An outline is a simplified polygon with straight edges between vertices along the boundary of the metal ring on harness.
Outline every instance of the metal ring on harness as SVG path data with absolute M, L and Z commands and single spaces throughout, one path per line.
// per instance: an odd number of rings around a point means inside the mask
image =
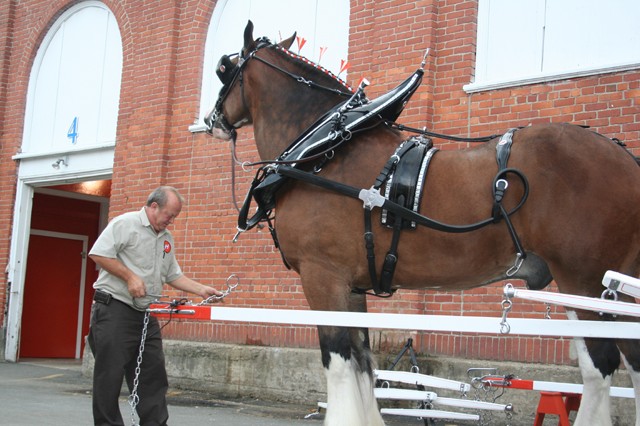
M 611 300 L 616 301 L 618 300 L 618 296 L 617 291 L 609 289 L 605 289 L 601 295 L 601 299 Z

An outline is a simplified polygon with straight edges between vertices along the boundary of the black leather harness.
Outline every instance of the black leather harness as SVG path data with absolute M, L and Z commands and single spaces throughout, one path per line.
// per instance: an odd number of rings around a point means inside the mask
M 389 121 L 394 121 L 400 114 L 411 96 L 422 82 L 423 70 L 419 69 L 391 92 L 370 101 L 363 95 L 366 84 L 362 84 L 349 100 L 335 107 L 319 119 L 296 139 L 276 160 L 259 170 L 245 201 L 245 205 L 254 198 L 259 208 L 254 216 L 247 220 L 246 210 L 239 216 L 238 229 L 242 232 L 252 228 L 275 207 L 275 194 L 287 180 L 285 176 L 275 172 L 275 167 L 281 165 L 295 167 L 315 160 L 314 172 L 318 172 L 337 148 L 352 138 L 353 134 L 370 129 Z
M 372 188 L 379 191 L 386 182 L 384 195 L 386 199 L 414 212 L 418 212 L 426 173 L 431 160 L 438 148 L 433 148 L 432 141 L 421 136 L 414 136 L 402 143 L 386 163 L 374 184 Z M 406 220 L 403 216 L 386 209 L 382 210 L 381 219 L 382 223 L 393 230 L 390 247 L 385 257 L 379 280 L 376 269 L 374 235 L 372 231 L 372 210 L 365 208 L 364 213 L 365 232 L 364 237 L 367 254 L 368 267 L 373 290 L 376 295 L 385 296 L 392 294 L 391 286 L 393 277 L 398 260 L 398 254 L 397 250 L 402 229 L 417 227 L 415 221 Z
M 363 95 L 366 84 L 362 84 L 350 99 L 334 108 L 319 119 L 299 137 L 275 160 L 260 168 L 252 182 L 238 217 L 238 234 L 252 228 L 261 222 L 268 222 L 275 245 L 279 247 L 276 232 L 271 223 L 271 212 L 275 205 L 277 193 L 288 180 L 292 178 L 362 200 L 364 204 L 365 233 L 364 237 L 373 293 L 381 298 L 393 295 L 392 282 L 398 259 L 397 249 L 402 229 L 413 229 L 420 225 L 444 232 L 455 233 L 469 232 L 505 219 L 517 250 L 517 256 L 523 260 L 525 255 L 509 216 L 522 207 L 528 195 L 528 184 L 525 176 L 516 169 L 506 168 L 514 129 L 503 136 L 497 148 L 498 173 L 495 178 L 493 187 L 494 205 L 491 217 L 482 221 L 466 225 L 450 225 L 433 220 L 420 214 L 418 210 L 429 165 L 438 149 L 432 147 L 431 140 L 421 136 L 412 137 L 402 143 L 386 163 L 371 188 L 361 189 L 326 179 L 319 175 L 322 165 L 332 157 L 335 150 L 344 143 L 350 141 L 353 134 L 382 125 L 399 127 L 394 121 L 400 114 L 409 99 L 421 83 L 423 72 L 422 67 L 389 93 L 370 101 Z M 384 261 L 379 280 L 376 269 L 375 250 L 371 210 L 380 206 L 383 210 L 381 217 L 382 223 L 393 230 L 391 244 Z M 518 205 L 507 212 L 501 203 L 508 185 L 506 178 L 507 174 L 515 174 L 523 182 L 525 191 Z M 257 205 L 257 212 L 249 218 L 249 212 L 253 199 Z M 299 165 L 315 161 L 310 171 L 302 170 Z M 367 292 L 367 289 L 356 289 L 355 292 Z M 289 266 L 283 256 L 284 264 Z
M 493 191 L 494 199 L 494 203 L 492 213 L 494 223 L 498 223 L 503 218 L 508 227 L 509 232 L 516 249 L 516 265 L 521 264 L 526 257 L 526 253 L 512 224 L 511 220 L 504 207 L 502 201 L 508 185 L 506 178 L 509 173 L 521 173 L 513 169 L 509 169 L 507 165 L 510 154 L 513 141 L 513 136 L 517 128 L 512 128 L 503 135 L 496 146 L 496 158 L 498 166 L 498 173 L 495 178 Z

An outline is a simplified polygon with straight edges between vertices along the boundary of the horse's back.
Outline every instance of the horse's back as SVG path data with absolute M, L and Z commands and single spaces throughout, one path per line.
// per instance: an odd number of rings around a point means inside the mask
M 516 132 L 511 156 L 510 165 L 521 170 L 529 180 L 529 196 L 519 222 L 528 229 L 527 241 L 534 250 L 545 254 L 556 280 L 563 278 L 567 281 L 570 274 L 579 275 L 600 274 L 605 269 L 616 269 L 638 276 L 640 264 L 640 168 L 635 158 L 623 147 L 611 140 L 588 129 L 568 124 L 550 124 L 527 127 Z
M 622 146 L 614 141 L 583 127 L 567 124 L 547 124 L 523 128 L 515 133 L 509 166 L 522 170 L 531 180 L 530 187 L 533 195 L 539 195 L 543 192 L 560 191 L 567 197 L 583 206 L 595 208 L 595 204 L 612 203 L 612 207 L 622 205 L 635 206 L 629 213 L 640 213 L 640 168 L 634 156 Z

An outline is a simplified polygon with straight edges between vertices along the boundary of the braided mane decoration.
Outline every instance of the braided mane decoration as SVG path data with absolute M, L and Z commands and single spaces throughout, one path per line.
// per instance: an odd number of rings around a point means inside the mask
M 296 59 L 322 72 L 338 82 L 352 93 L 356 92 L 353 88 L 335 74 L 329 70 L 325 68 L 319 64 L 314 62 L 303 56 L 297 54 L 276 44 L 273 44 L 273 47 L 278 50 L 283 52 L 286 55 L 293 59 Z

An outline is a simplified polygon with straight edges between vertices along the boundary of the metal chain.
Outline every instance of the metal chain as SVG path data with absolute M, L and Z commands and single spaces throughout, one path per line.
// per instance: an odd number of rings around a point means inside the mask
M 235 274 L 231 274 L 226 281 L 227 288 L 223 291 L 221 295 L 213 295 L 201 301 L 198 305 L 204 305 L 212 303 L 213 301 L 217 301 L 222 299 L 229 295 L 235 288 L 239 285 L 240 281 L 239 277 Z
M 497 395 L 498 389 L 495 387 L 485 385 L 480 379 L 481 386 L 476 390 L 477 394 L 476 398 L 481 401 L 495 403 L 498 398 L 504 393 L 504 391 L 499 395 Z M 477 414 L 480 416 L 479 421 L 480 426 L 488 426 L 494 424 L 493 412 L 488 410 L 484 411 L 478 410 Z M 485 393 L 479 394 L 481 389 Z
M 131 426 L 139 426 L 136 420 L 136 408 L 139 402 L 138 388 L 142 362 L 151 310 L 147 309 L 144 316 L 142 333 L 137 360 L 137 365 L 135 370 L 135 374 L 133 382 L 133 386 L 128 402 L 131 407 Z M 230 294 L 239 284 L 239 279 L 237 275 L 233 274 L 226 279 L 227 289 L 219 296 L 214 295 L 200 302 L 199 305 L 207 304 L 222 299 Z
M 141 367 L 145 345 L 150 315 L 150 312 L 146 311 L 144 317 L 142 333 L 140 345 L 137 360 L 137 365 L 135 370 L 135 374 L 133 382 L 133 387 L 130 394 L 128 401 L 131 408 L 131 422 L 132 426 L 140 426 L 136 422 L 136 407 L 139 402 L 139 397 L 137 391 L 139 383 L 139 378 L 141 370 Z

